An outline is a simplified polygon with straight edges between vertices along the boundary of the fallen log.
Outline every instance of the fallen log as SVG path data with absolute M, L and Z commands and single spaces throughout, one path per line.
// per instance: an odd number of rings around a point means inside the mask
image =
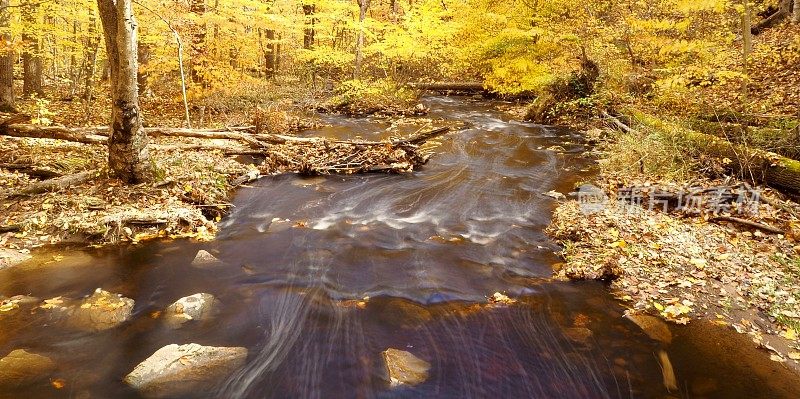
M 731 168 L 742 176 L 758 183 L 763 183 L 776 188 L 796 193 L 800 192 L 800 161 L 787 158 L 772 152 L 749 148 L 712 135 L 699 132 L 670 123 L 640 112 L 631 111 L 637 121 L 647 127 L 660 131 L 678 135 L 702 153 L 721 159 L 727 159 Z
M 421 90 L 434 91 L 445 91 L 468 92 L 485 92 L 490 90 L 481 82 L 436 82 L 434 83 L 411 83 L 407 85 L 409 88 Z
M 790 11 L 786 8 L 780 7 L 778 11 L 777 11 L 760 22 L 751 27 L 751 34 L 758 35 L 764 31 L 776 25 L 791 15 Z
M 69 187 L 83 183 L 92 179 L 97 174 L 97 170 L 90 170 L 43 181 L 32 184 L 20 191 L 9 195 L 12 197 L 26 196 L 61 190 Z
M 14 137 L 41 138 L 42 139 L 54 139 L 91 144 L 99 144 L 107 142 L 107 138 L 93 133 L 88 133 L 63 127 L 53 126 L 41 126 L 25 124 L 16 124 L 8 125 L 0 124 L 0 135 L 4 135 Z

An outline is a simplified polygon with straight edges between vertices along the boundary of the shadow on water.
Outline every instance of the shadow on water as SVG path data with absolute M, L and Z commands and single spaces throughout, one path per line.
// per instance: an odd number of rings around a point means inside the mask
M 510 121 L 490 103 L 450 98 L 429 98 L 433 116 L 470 122 L 471 129 L 445 138 L 428 166 L 413 175 L 370 175 L 305 179 L 290 175 L 267 178 L 237 193 L 234 212 L 222 223 L 218 241 L 204 245 L 185 241 L 161 242 L 75 254 L 43 265 L 50 255 L 42 255 L 31 266 L 0 271 L 0 294 L 81 297 L 100 287 L 137 300 L 132 320 L 117 329 L 91 334 L 64 331 L 37 314 L 25 312 L 0 322 L 0 357 L 17 348 L 29 348 L 52 357 L 60 367 L 54 375 L 67 383 L 58 391 L 48 381 L 25 391 L 0 392 L 0 397 L 139 397 L 120 381 L 137 364 L 165 344 L 195 342 L 203 345 L 248 347 L 250 353 L 246 366 L 212 392 L 196 392 L 196 398 L 532 397 L 537 398 L 796 397 L 797 379 L 775 364 L 747 360 L 764 355 L 721 356 L 746 345 L 732 344 L 720 350 L 712 337 L 738 342 L 718 329 L 676 329 L 676 341 L 665 349 L 621 316 L 623 310 L 599 283 L 564 283 L 548 281 L 557 248 L 543 233 L 556 202 L 543 193 L 553 190 L 566 193 L 590 172 L 580 135 L 573 132 Z M 153 316 L 178 298 L 205 291 L 218 297 L 223 311 L 212 322 L 195 324 L 173 331 Z M 389 347 L 407 351 L 432 364 L 428 380 L 414 387 L 391 389 L 385 379 L 380 353 Z M 332 126 L 313 133 L 333 137 L 385 138 L 389 125 L 381 120 L 349 119 L 329 116 Z M 663 348 L 671 355 L 679 389 L 667 392 L 657 354 Z M 211 270 L 190 266 L 196 251 L 204 247 L 225 263 Z M 502 291 L 519 300 L 513 305 L 489 305 L 486 297 Z

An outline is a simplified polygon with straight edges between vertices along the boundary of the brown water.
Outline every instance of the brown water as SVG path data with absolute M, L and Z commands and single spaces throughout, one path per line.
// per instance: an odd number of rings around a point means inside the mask
M 29 266 L 0 271 L 0 295 L 29 294 L 40 298 L 88 296 L 98 286 L 136 300 L 133 319 L 117 328 L 99 333 L 69 332 L 35 313 L 23 312 L 0 322 L 0 357 L 19 347 L 51 356 L 60 367 L 54 376 L 67 384 L 56 390 L 49 382 L 24 390 L 0 393 L 0 398 L 138 398 L 138 393 L 122 384 L 123 377 L 158 348 L 171 343 L 247 347 L 250 352 L 246 366 L 213 392 L 196 392 L 195 398 L 391 398 L 398 397 L 477 398 L 656 398 L 679 397 L 751 398 L 800 397 L 796 379 L 763 355 L 746 350 L 746 339 L 713 328 L 675 329 L 676 339 L 668 348 L 650 339 L 622 316 L 623 310 L 600 283 L 569 283 L 548 281 L 559 248 L 542 233 L 556 202 L 542 193 L 552 190 L 567 192 L 590 173 L 580 135 L 570 131 L 510 121 L 490 103 L 450 98 L 429 98 L 433 116 L 472 123 L 472 129 L 447 137 L 428 166 L 413 175 L 369 175 L 304 179 L 291 175 L 264 179 L 236 194 L 234 211 L 225 221 L 215 243 L 165 242 L 74 253 L 57 262 L 43 264 L 44 256 Z M 212 322 L 172 330 L 150 316 L 179 298 L 199 292 L 209 292 L 220 298 L 222 311 Z M 428 380 L 415 388 L 390 389 L 381 377 L 380 353 L 387 348 L 404 349 L 433 364 Z M 388 124 L 379 120 L 327 117 L 336 126 L 312 133 L 336 137 L 378 138 Z M 657 354 L 663 348 L 671 357 L 680 389 L 667 392 Z M 210 271 L 190 266 L 198 248 L 212 251 L 226 264 Z M 487 297 L 500 290 L 520 301 L 508 307 L 486 307 Z M 370 297 L 363 310 L 345 301 Z M 565 151 L 548 150 L 560 145 Z

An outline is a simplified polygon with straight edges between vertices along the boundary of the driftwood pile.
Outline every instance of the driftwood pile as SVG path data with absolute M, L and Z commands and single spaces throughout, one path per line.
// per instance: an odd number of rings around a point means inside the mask
M 149 137 L 178 137 L 210 140 L 190 143 L 150 144 L 157 151 L 185 150 L 190 151 L 220 151 L 227 155 L 247 155 L 263 157 L 265 161 L 260 167 L 260 173 L 250 173 L 232 180 L 232 185 L 236 186 L 257 179 L 262 174 L 282 172 L 296 172 L 304 174 L 346 174 L 376 172 L 393 173 L 409 172 L 426 163 L 430 155 L 422 146 L 428 141 L 449 132 L 452 128 L 444 127 L 417 133 L 408 138 L 379 141 L 349 140 L 336 140 L 314 137 L 299 137 L 287 135 L 258 133 L 254 126 L 243 126 L 223 129 L 145 128 Z M 4 136 L 62 140 L 93 145 L 104 145 L 107 141 L 107 127 L 71 128 L 52 126 L 48 127 L 19 123 L 19 119 L 8 119 L 0 124 L 0 135 Z M 88 171 L 66 176 L 43 176 L 43 171 L 33 165 L 9 164 L 15 170 L 23 172 L 29 171 L 47 179 L 27 188 L 15 195 L 29 195 L 49 191 L 81 183 L 90 179 L 98 171 Z

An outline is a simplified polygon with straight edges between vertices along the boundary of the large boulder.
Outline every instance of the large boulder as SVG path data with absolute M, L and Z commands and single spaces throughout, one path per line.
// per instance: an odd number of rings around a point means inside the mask
M 212 389 L 244 364 L 247 356 L 247 349 L 242 347 L 210 347 L 192 343 L 185 345 L 170 344 L 160 349 L 136 367 L 123 381 L 147 397 L 177 397 L 202 390 Z
M 54 318 L 64 321 L 69 327 L 82 331 L 97 332 L 113 328 L 121 324 L 130 318 L 134 304 L 134 300 L 98 288 L 92 295 L 82 300 L 75 300 L 59 297 L 49 299 L 44 301 L 40 308 L 51 312 Z
M 391 387 L 414 386 L 422 383 L 427 380 L 429 371 L 431 367 L 429 363 L 415 356 L 409 352 L 391 348 L 382 352 L 386 375 Z
M 50 358 L 29 352 L 22 349 L 16 349 L 0 360 L 0 389 L 17 388 L 34 384 L 47 379 L 56 368 L 55 364 Z
M 181 298 L 166 308 L 164 315 L 164 319 L 167 324 L 174 328 L 178 328 L 188 321 L 192 320 L 197 321 L 202 321 L 210 319 L 213 315 L 218 302 L 212 294 L 204 293 L 199 293 L 187 297 Z

